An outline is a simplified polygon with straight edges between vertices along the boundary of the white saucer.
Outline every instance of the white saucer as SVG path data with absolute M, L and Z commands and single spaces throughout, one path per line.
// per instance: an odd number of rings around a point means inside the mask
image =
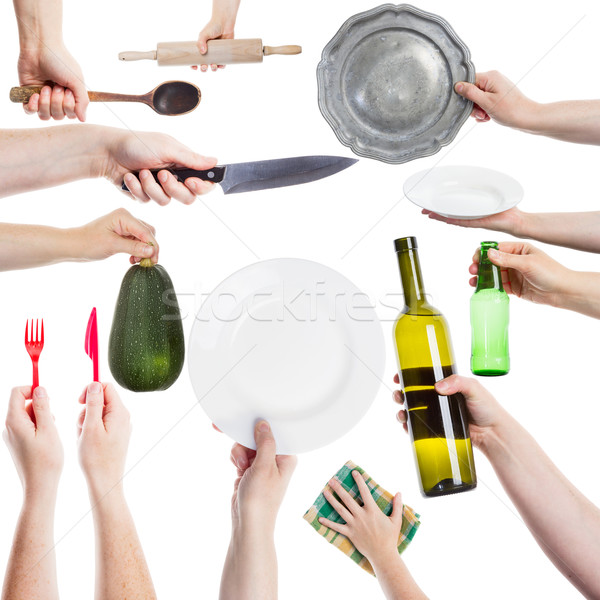
M 385 346 L 381 326 L 368 298 L 353 283 L 337 272 L 321 264 L 301 259 L 274 259 L 253 264 L 231 275 L 216 288 L 203 304 L 193 325 L 189 346 L 189 367 L 192 384 L 201 406 L 216 426 L 236 441 L 250 448 L 255 448 L 253 430 L 256 421 L 262 417 L 270 422 L 276 439 L 278 454 L 293 454 L 313 450 L 330 443 L 346 433 L 364 416 L 374 399 L 382 380 L 385 361 Z
M 403 188 L 405 196 L 419 207 L 432 211 L 446 217 L 460 219 L 477 219 L 505 211 L 517 205 L 522 199 L 524 191 L 521 185 L 513 178 L 503 173 L 488 168 L 465 166 L 443 166 L 418 172 L 405 181 Z

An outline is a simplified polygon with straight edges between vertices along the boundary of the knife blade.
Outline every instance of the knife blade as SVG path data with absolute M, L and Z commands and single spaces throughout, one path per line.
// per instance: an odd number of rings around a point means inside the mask
M 182 168 L 159 169 L 150 171 L 157 182 L 158 171 L 167 170 L 175 176 L 179 182 L 183 182 L 190 177 L 194 177 L 220 184 L 225 194 L 248 192 L 297 185 L 314 181 L 327 177 L 343 170 L 356 163 L 357 159 L 335 156 L 305 156 L 298 157 L 219 165 L 207 170 L 197 170 Z M 128 191 L 127 185 L 123 182 L 122 189 Z

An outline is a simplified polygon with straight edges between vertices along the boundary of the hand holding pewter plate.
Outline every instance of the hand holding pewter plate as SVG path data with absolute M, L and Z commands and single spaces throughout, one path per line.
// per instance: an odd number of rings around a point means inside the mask
M 270 422 L 279 454 L 294 454 L 314 450 L 338 439 L 358 423 L 369 409 L 381 384 L 385 363 L 385 345 L 381 325 L 368 297 L 341 274 L 321 264 L 301 259 L 286 258 L 262 261 L 241 269 L 220 283 L 203 303 L 195 319 L 190 338 L 188 360 L 191 381 L 199 403 L 212 421 L 221 431 L 245 446 L 255 448 L 253 430 L 255 422 L 262 418 Z
M 385 4 L 349 18 L 324 49 L 317 71 L 320 110 L 341 142 L 358 155 L 396 164 L 433 154 L 452 141 L 472 110 L 472 103 L 454 92 L 454 84 L 460 81 L 475 81 L 475 69 L 470 60 L 470 52 L 448 23 L 440 17 L 406 4 L 399 5 Z

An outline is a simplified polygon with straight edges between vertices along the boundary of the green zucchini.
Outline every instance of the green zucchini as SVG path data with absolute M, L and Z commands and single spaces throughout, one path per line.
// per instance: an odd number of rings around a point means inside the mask
M 111 372 L 116 381 L 124 388 L 137 392 L 165 390 L 177 380 L 183 367 L 185 352 L 185 344 L 180 312 L 172 282 L 167 272 L 162 266 L 153 264 L 150 259 L 143 259 L 140 263 L 131 267 L 124 277 L 117 300 L 110 334 L 108 358 Z

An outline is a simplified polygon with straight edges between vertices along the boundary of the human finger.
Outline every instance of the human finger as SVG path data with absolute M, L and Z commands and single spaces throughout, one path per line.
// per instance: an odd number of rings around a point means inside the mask
M 345 522 L 348 523 L 353 520 L 353 516 L 351 512 L 334 496 L 332 492 L 327 489 L 323 491 L 323 494 L 328 503 L 329 503 Z
M 53 87 L 50 102 L 50 112 L 54 120 L 61 120 L 65 118 L 65 113 L 63 108 L 64 94 L 64 87 L 57 85 Z
M 40 92 L 40 96 L 38 106 L 38 115 L 41 120 L 49 120 L 51 117 L 51 96 L 52 90 L 50 86 L 44 85 Z
M 196 194 L 185 184 L 178 181 L 168 170 L 161 170 L 158 174 L 158 178 L 161 185 L 166 194 L 173 199 L 174 199 L 187 205 L 192 204 L 196 199 Z
M 326 527 L 327 527 L 345 536 L 349 537 L 349 529 L 346 525 L 332 521 L 323 517 L 319 517 L 319 523 Z

